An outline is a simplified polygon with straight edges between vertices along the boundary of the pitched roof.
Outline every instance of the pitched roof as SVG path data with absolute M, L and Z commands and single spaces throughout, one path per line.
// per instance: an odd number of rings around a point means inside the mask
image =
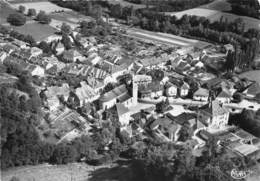
M 95 78 L 100 79 L 104 79 L 108 74 L 107 72 L 103 70 L 92 66 L 84 65 L 79 71 L 78 69 L 78 74 L 84 76 L 93 75 Z
M 217 97 L 222 98 L 230 98 L 231 97 L 231 93 L 227 90 L 223 89 L 218 95 Z
M 100 97 L 100 101 L 105 102 L 109 101 L 113 99 L 119 98 L 119 97 L 123 96 L 123 95 L 128 93 L 128 89 L 127 91 L 126 86 L 127 85 L 123 84 L 119 86 L 108 92 L 104 94 Z
M 49 86 L 45 92 L 45 94 L 47 97 L 48 98 L 55 97 L 53 96 L 63 95 L 68 96 L 70 91 L 69 85 L 67 84 L 63 84 L 62 87 L 54 86 L 50 87 Z
M 248 89 L 246 90 L 246 94 L 255 95 L 259 93 L 260 93 L 260 85 L 256 82 L 254 82 L 254 83 L 250 85 Z
M 78 97 L 80 100 L 93 98 L 94 97 L 97 95 L 93 89 L 88 85 L 87 86 L 86 82 L 80 82 L 81 86 L 82 87 L 76 88 L 75 92 Z
M 220 102 L 216 100 L 215 100 L 213 101 L 212 102 L 212 115 L 213 117 L 226 114 L 227 112 L 228 114 L 228 111 L 225 107 L 221 106 L 220 107 Z
M 56 47 L 56 49 L 63 48 L 65 48 L 63 44 L 60 42 L 59 42 Z
M 73 49 L 71 49 L 67 51 L 64 51 L 63 56 L 65 59 L 72 59 L 79 56 L 82 56 L 79 52 Z
M 138 87 L 139 91 L 143 93 L 148 92 L 153 92 L 162 91 L 164 89 L 163 85 L 159 84 L 161 83 L 156 82 L 152 82 L 150 83 L 145 85 L 143 84 L 138 85 Z
M 209 95 L 209 91 L 208 90 L 203 88 L 199 88 L 194 94 L 194 95 L 199 96 L 208 96 Z
M 126 107 L 121 103 L 117 103 L 116 106 L 118 116 L 121 116 L 130 111 L 129 110 L 127 107 Z

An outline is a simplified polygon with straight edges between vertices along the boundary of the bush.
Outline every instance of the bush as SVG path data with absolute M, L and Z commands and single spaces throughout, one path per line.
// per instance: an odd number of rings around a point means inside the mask
M 15 14 L 10 14 L 7 18 L 7 22 L 8 22 L 12 25 L 19 26 L 24 25 L 26 22 L 26 17 L 24 15 L 17 13 L 13 13 Z

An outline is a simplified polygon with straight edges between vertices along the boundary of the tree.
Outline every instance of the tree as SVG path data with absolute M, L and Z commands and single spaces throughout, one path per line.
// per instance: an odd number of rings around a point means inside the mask
M 8 34 L 9 30 L 6 26 L 4 26 L 0 25 L 0 33 L 4 34 Z
M 36 44 L 36 42 L 34 38 L 30 35 L 26 35 L 24 41 L 28 43 L 32 46 L 35 46 Z
M 68 35 L 69 34 L 71 33 L 71 28 L 68 24 L 64 23 L 62 23 L 61 29 L 61 33 L 64 34 Z
M 61 41 L 67 50 L 71 49 L 72 45 L 71 41 L 68 35 L 67 34 L 63 34 L 62 36 L 62 40 Z
M 59 145 L 58 144 L 56 148 L 55 148 L 52 156 L 51 159 L 52 162 L 58 164 L 67 164 L 67 163 L 75 161 L 78 155 L 77 156 L 77 152 L 75 148 L 71 146 L 62 144 Z
M 39 48 L 43 50 L 43 53 L 50 54 L 52 51 L 50 45 L 45 41 L 41 41 L 38 46 Z
M 51 22 L 51 18 L 43 11 L 40 11 L 36 17 L 36 20 L 43 24 L 49 24 Z
M 21 5 L 20 5 L 18 9 L 19 12 L 23 14 L 24 14 L 25 10 L 26 10 L 25 6 Z
M 13 13 L 15 14 L 10 14 L 7 18 L 7 22 L 8 22 L 12 25 L 19 26 L 24 25 L 26 22 L 26 17 L 24 15 L 17 13 Z
M 28 10 L 28 14 L 26 15 L 31 16 L 36 16 L 36 14 L 37 14 L 35 9 L 31 8 L 29 9 Z
M 110 91 L 114 89 L 115 87 L 115 85 L 111 83 L 108 83 L 104 88 L 103 93 L 105 93 Z
M 243 99 L 243 95 L 239 93 L 234 93 L 233 97 L 233 101 L 236 103 L 238 103 L 242 101 Z

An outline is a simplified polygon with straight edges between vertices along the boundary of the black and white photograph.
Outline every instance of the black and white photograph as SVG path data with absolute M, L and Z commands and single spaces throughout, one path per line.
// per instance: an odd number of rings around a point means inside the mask
M 260 0 L 0 0 L 0 153 L 0 181 L 260 181 Z

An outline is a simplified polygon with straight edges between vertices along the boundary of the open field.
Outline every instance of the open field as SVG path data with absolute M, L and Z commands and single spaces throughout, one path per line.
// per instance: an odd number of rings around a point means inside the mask
M 223 15 L 223 17 L 228 19 L 228 21 L 232 21 L 238 18 L 242 18 L 244 20 L 246 27 L 246 29 L 253 28 L 260 30 L 260 20 L 257 19 L 244 16 L 240 16 L 229 13 L 222 12 L 220 11 L 207 9 L 201 8 L 193 8 L 195 9 L 191 9 L 175 13 L 165 13 L 169 15 L 174 15 L 178 18 L 182 18 L 181 17 L 186 14 L 189 15 L 203 16 L 202 15 L 209 19 L 211 22 L 216 21 L 218 21 Z
M 161 43 L 177 46 L 189 46 L 204 47 L 210 44 L 210 43 L 200 41 L 191 39 L 185 38 L 178 36 L 173 35 L 164 33 L 160 33 L 149 31 L 142 30 L 140 29 L 132 28 L 128 30 L 127 33 L 128 34 L 132 37 L 145 40 L 158 42 Z
M 20 181 L 72 181 L 70 180 L 77 181 L 104 181 L 102 180 L 111 181 L 116 181 L 114 180 L 122 181 L 122 180 L 126 181 L 130 181 L 131 173 L 128 167 L 129 162 L 125 161 L 119 161 L 116 163 L 103 165 L 101 166 L 92 166 L 82 163 L 75 163 L 64 165 L 55 165 L 43 164 L 35 166 L 29 166 L 13 168 L 6 171 L 2 171 L 1 177 L 1 181 L 9 181 L 14 176 L 18 177 Z
M 32 2 L 45 2 L 48 0 L 6 0 L 10 3 L 19 3 Z
M 224 12 L 227 11 L 231 11 L 232 9 L 230 3 L 226 2 L 229 0 L 216 0 L 208 4 L 200 6 L 200 8 L 204 8 L 207 9 L 220 11 Z
M 72 11 L 69 9 L 60 7 L 50 2 L 46 1 L 41 1 L 43 2 L 31 2 L 21 3 L 17 3 L 11 4 L 14 8 L 18 8 L 21 5 L 25 6 L 26 9 L 32 8 L 36 9 L 37 13 L 41 10 L 47 12 L 45 13 L 50 13 L 60 11 Z
M 35 22 L 33 23 L 29 23 L 22 26 L 12 26 L 12 28 L 13 28 L 20 33 L 23 34 L 27 35 L 28 34 L 32 35 L 35 40 L 37 41 L 41 41 L 49 36 L 54 34 L 56 31 L 55 29 L 48 25 L 38 24 L 40 23 Z
M 250 80 L 258 82 L 260 85 L 260 70 L 253 70 L 255 71 L 251 71 L 245 72 L 239 75 L 241 78 L 245 78 L 244 77 L 249 79 Z
M 90 21 L 92 18 L 88 16 L 85 16 L 73 11 L 68 11 L 70 12 L 65 11 L 67 12 L 54 13 L 50 14 L 50 16 L 52 19 L 50 26 L 54 27 L 55 28 L 60 27 L 62 24 L 64 22 L 71 26 L 73 28 L 75 28 L 79 26 L 79 22 L 84 20 L 85 21 Z
M 134 9 L 141 9 L 146 7 L 146 5 L 142 4 L 138 4 L 132 3 L 122 0 L 108 0 L 109 3 L 114 4 L 120 4 L 124 7 L 129 6 L 133 6 Z M 151 7 L 150 5 L 149 7 Z

